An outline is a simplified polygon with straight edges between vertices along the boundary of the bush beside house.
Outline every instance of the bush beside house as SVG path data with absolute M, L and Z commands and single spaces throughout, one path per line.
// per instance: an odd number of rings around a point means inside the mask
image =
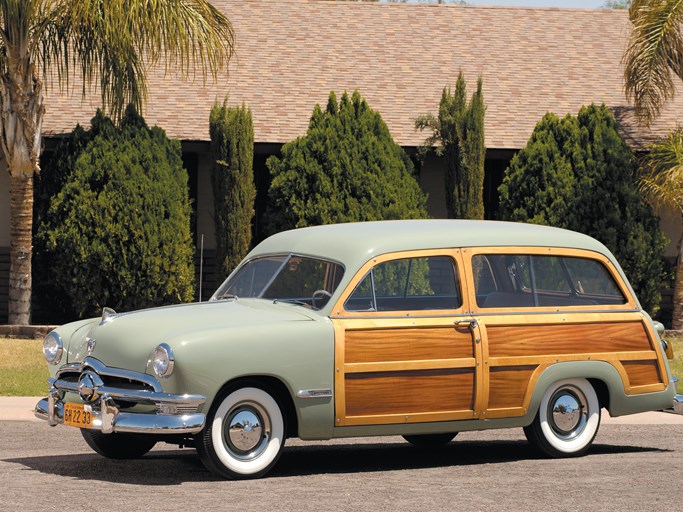
M 590 105 L 581 109 L 577 117 L 568 115 L 562 119 L 551 113 L 546 114 L 536 127 L 526 147 L 516 154 L 506 172 L 500 190 L 500 219 L 551 225 L 585 233 L 603 242 L 617 257 L 645 309 L 654 314 L 659 308 L 663 270 L 662 252 L 666 241 L 660 229 L 657 217 L 639 194 L 636 183 L 637 163 L 631 150 L 618 133 L 616 120 L 605 106 Z
M 187 173 L 182 165 L 180 143 L 168 139 L 164 131 L 157 127 L 149 128 L 133 107 L 128 107 L 119 129 L 99 111 L 93 119 L 91 130 L 85 133 L 78 127 L 60 147 L 51 160 L 57 163 L 51 182 L 43 181 L 38 196 L 44 198 L 55 192 L 48 205 L 36 209 L 41 212 L 36 235 L 37 263 L 42 299 L 58 317 L 44 319 L 61 323 L 72 318 L 99 314 L 104 305 L 123 311 L 192 300 L 194 284 L 193 253 L 190 230 L 190 204 L 188 196 Z
M 426 198 L 413 174 L 413 164 L 402 148 L 395 143 L 379 113 L 372 110 L 356 90 L 351 97 L 345 92 L 338 103 L 334 91 L 330 94 L 326 110 L 315 105 L 307 133 L 282 147 L 281 157 L 270 157 L 267 162 L 272 177 L 265 223 L 270 233 L 293 228 L 334 223 L 427 217 Z

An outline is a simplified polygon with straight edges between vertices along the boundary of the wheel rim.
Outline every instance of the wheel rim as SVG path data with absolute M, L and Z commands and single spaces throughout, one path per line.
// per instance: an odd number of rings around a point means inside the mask
M 579 436 L 584 430 L 586 426 L 588 417 L 588 411 L 587 400 L 585 396 L 578 388 L 572 387 L 564 387 L 557 390 L 552 396 L 548 403 L 547 421 L 554 434 L 561 439 L 566 440 L 570 440 Z
M 223 427 L 223 444 L 231 456 L 241 461 L 248 461 L 258 458 L 267 448 L 271 435 L 271 424 L 267 413 L 261 406 L 253 402 L 248 402 L 239 404 L 232 408 L 226 417 Z

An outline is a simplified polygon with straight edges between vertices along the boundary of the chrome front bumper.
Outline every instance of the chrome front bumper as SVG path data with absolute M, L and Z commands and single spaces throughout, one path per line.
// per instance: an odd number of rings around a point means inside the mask
M 105 433 L 119 432 L 153 434 L 197 434 L 204 426 L 206 419 L 205 414 L 196 412 L 198 407 L 206 401 L 205 397 L 200 395 L 181 395 L 162 393 L 160 384 L 152 376 L 124 370 L 109 368 L 96 359 L 88 357 L 82 363 L 67 365 L 58 371 L 56 377 L 48 380 L 51 386 L 48 397 L 40 400 L 35 407 L 34 413 L 37 418 L 45 420 L 52 426 L 64 423 L 64 405 L 67 392 L 80 395 L 86 410 L 92 414 L 92 428 Z M 134 381 L 142 382 L 153 389 L 136 389 L 108 386 L 103 381 L 109 377 L 124 378 Z M 139 404 L 156 407 L 154 411 L 144 412 L 129 412 L 121 410 L 120 403 L 130 406 Z M 65 375 L 80 375 L 77 382 Z

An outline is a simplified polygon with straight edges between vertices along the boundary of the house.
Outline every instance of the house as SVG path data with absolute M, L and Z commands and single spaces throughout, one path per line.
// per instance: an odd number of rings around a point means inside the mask
M 209 256 L 215 244 L 212 222 L 211 168 L 208 123 L 211 105 L 227 96 L 230 104 L 246 103 L 253 111 L 255 138 L 254 168 L 258 189 L 257 208 L 263 208 L 268 177 L 264 161 L 285 143 L 305 133 L 314 104 L 325 104 L 331 89 L 337 92 L 359 90 L 373 109 L 381 113 L 395 140 L 412 155 L 427 136 L 414 130 L 416 116 L 437 111 L 443 87 L 453 85 L 461 69 L 472 91 L 479 75 L 483 77 L 486 111 L 486 167 L 485 198 L 488 215 L 496 213 L 497 187 L 507 164 L 517 150 L 524 147 L 536 123 L 549 110 L 562 116 L 592 102 L 608 104 L 620 122 L 626 139 L 636 150 L 665 133 L 683 117 L 683 97 L 679 94 L 650 129 L 638 126 L 623 92 L 621 60 L 629 32 L 628 12 L 620 10 L 488 7 L 427 4 L 376 3 L 311 0 L 213 0 L 213 4 L 229 17 L 237 33 L 237 54 L 231 62 L 229 74 L 217 82 L 184 81 L 160 67 L 149 78 L 149 100 L 144 114 L 148 123 L 162 126 L 170 137 L 180 139 L 191 180 L 190 187 L 197 208 L 196 243 L 204 235 L 204 246 Z M 82 100 L 80 84 L 76 83 L 65 94 L 58 87 L 46 88 L 45 149 L 79 123 L 87 125 L 100 102 L 97 90 Z M 6 321 L 9 237 L 9 213 L 8 174 L 0 171 L 0 322 Z M 431 155 L 420 170 L 420 183 L 429 196 L 428 209 L 433 217 L 445 217 L 442 162 Z M 671 239 L 677 240 L 681 228 L 675 218 L 662 221 Z

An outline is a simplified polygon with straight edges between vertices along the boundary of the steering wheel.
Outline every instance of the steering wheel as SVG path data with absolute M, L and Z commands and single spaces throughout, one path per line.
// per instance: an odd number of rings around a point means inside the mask
M 312 297 L 312 303 L 313 307 L 318 308 L 324 307 L 327 302 L 332 297 L 331 293 L 323 289 L 320 289 L 313 292 Z M 323 302 L 319 305 L 317 304 L 320 299 Z

